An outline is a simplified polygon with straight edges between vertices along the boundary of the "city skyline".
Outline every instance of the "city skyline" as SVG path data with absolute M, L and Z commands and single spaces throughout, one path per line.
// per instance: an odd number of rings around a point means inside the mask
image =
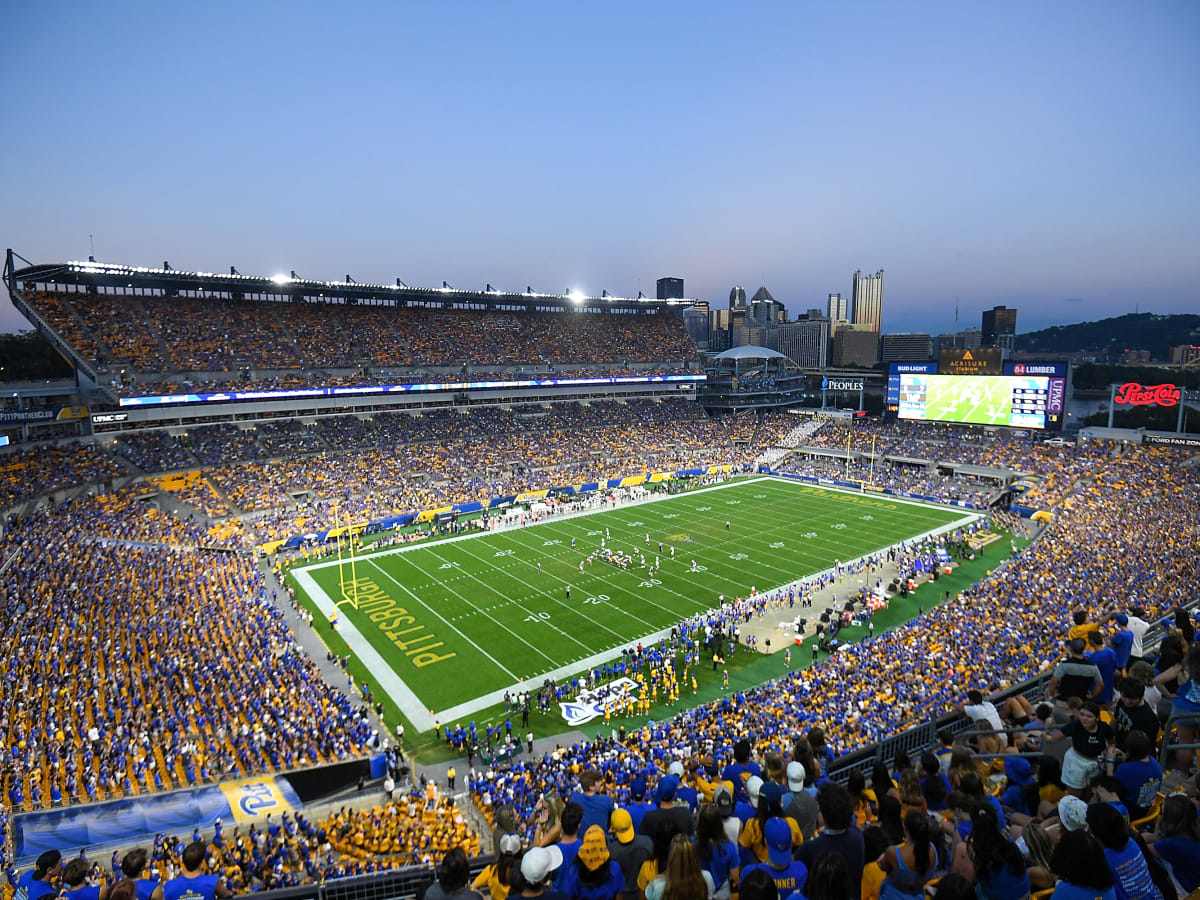
M 984 310 L 1001 304 L 1021 309 L 1020 332 L 1140 310 L 1167 313 L 1200 309 L 1200 224 L 1192 212 L 1200 201 L 1200 123 L 1186 113 L 1200 92 L 1200 7 L 1181 1 L 1134 8 L 1120 3 L 1013 4 L 981 10 L 934 2 L 915 10 L 876 5 L 837 10 L 769 3 L 738 10 L 703 4 L 621 5 L 585 10 L 533 3 L 515 9 L 365 6 L 347 14 L 315 6 L 214 4 L 203 11 L 132 3 L 75 8 L 68 17 L 33 3 L 12 10 L 13 47 L 0 62 L 0 76 L 16 87 L 0 129 L 0 165 L 9 177 L 0 216 L 0 240 L 35 263 L 87 258 L 93 234 L 97 260 L 129 264 L 265 274 L 295 270 L 305 277 L 465 287 L 653 296 L 658 277 L 682 276 L 688 296 L 724 307 L 731 286 L 767 287 L 793 317 L 839 293 L 849 296 L 854 270 L 888 272 L 881 330 L 941 333 L 976 326 Z M 855 34 L 855 65 L 840 65 L 820 50 L 837 45 Z M 3 299 L 0 330 L 29 327 Z

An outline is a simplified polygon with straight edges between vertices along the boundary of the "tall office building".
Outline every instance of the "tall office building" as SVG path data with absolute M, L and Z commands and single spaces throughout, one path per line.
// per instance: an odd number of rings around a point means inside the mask
M 747 301 L 747 297 L 745 289 L 739 285 L 732 288 L 729 295 L 729 307 L 731 310 L 737 308 L 745 308 Z
M 937 350 L 962 348 L 975 349 L 981 347 L 981 328 L 970 328 L 959 332 L 939 334 L 937 341 Z
M 764 285 L 758 289 L 750 300 L 749 311 L 747 317 L 747 325 L 750 320 L 759 325 L 778 324 L 786 322 L 787 316 L 786 307 L 775 299 Z
M 662 277 L 657 280 L 657 299 L 661 300 L 674 299 L 684 299 L 684 279 L 675 277 Z
M 736 329 L 734 346 L 762 346 L 774 350 L 778 350 L 779 336 L 779 328 L 753 324 L 748 319 L 746 325 L 740 328 Z
M 778 329 L 779 350 L 799 366 L 814 368 L 822 368 L 827 366 L 830 331 L 830 320 L 820 315 L 814 317 L 811 310 L 809 315 L 794 322 L 780 325 Z
M 859 269 L 854 273 L 852 297 L 853 301 L 853 325 L 867 325 L 876 333 L 881 331 L 884 271 L 880 269 L 876 274 L 864 276 Z
M 1012 343 L 1012 337 L 1016 334 L 1017 309 L 1007 307 L 1003 305 L 998 305 L 989 310 L 985 310 L 982 314 L 982 346 L 987 347 L 1006 346 L 1011 349 Z M 1001 338 L 1008 335 L 1007 339 Z
M 929 361 L 932 357 L 932 341 L 930 335 L 926 333 L 886 333 L 881 336 L 881 358 L 882 362 L 905 361 Z
M 828 296 L 828 305 L 827 314 L 829 319 L 833 321 L 848 321 L 848 298 L 842 297 L 840 293 L 830 293 Z
M 718 352 L 730 349 L 733 345 L 732 340 L 732 312 L 727 309 L 710 309 L 709 314 L 709 349 Z
M 853 365 L 870 367 L 879 361 L 879 333 L 867 325 L 853 324 L 839 328 L 833 339 L 833 357 L 832 364 L 836 366 Z
M 685 309 L 682 314 L 684 325 L 697 349 L 708 349 L 710 340 L 709 325 L 709 311 L 706 303 L 702 309 L 699 303 L 695 305 Z

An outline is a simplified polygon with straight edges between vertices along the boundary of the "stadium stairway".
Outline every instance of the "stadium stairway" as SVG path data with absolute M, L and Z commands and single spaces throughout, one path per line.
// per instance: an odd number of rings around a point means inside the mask
M 793 450 L 812 438 L 825 424 L 824 420 L 811 418 L 794 427 L 788 432 L 772 447 L 766 450 L 756 458 L 756 464 L 763 466 L 773 466 L 782 460 Z
M 283 320 L 276 309 L 272 309 L 271 314 L 278 326 L 282 334 L 294 349 L 297 358 L 305 366 L 315 366 L 320 365 L 320 361 L 307 359 L 299 342 Z
M 81 333 L 93 342 L 98 352 L 99 361 L 108 361 L 116 358 L 112 348 L 97 335 L 91 328 L 75 306 L 65 295 L 61 295 L 62 308 L 71 318 L 79 328 Z
M 138 305 L 142 312 L 146 333 L 154 343 L 158 353 L 163 360 L 172 360 L 168 342 L 162 333 L 157 323 L 141 301 L 137 300 Z

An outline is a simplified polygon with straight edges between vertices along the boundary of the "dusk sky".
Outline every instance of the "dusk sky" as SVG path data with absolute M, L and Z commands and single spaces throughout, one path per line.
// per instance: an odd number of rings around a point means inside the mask
M 683 276 L 687 295 L 725 304 L 731 285 L 766 286 L 795 313 L 850 289 L 852 271 L 886 269 L 883 331 L 953 331 L 955 297 L 961 302 L 959 327 L 978 326 L 980 310 L 1001 302 L 1019 307 L 1019 331 L 1133 311 L 1200 312 L 1200 2 L 736 4 L 724 3 L 59 3 L 49 0 L 7 7 L 0 75 L 6 98 L 0 128 L 0 240 L 35 263 L 87 258 L 90 233 L 100 261 L 253 274 L 295 270 L 304 277 L 482 288 L 651 294 L 658 275 Z M 3 298 L 0 331 L 28 327 Z

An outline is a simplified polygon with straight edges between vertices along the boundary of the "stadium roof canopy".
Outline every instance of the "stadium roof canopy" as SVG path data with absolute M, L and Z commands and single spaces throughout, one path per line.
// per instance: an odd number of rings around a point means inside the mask
M 212 296 L 274 295 L 302 302 L 360 302 L 402 306 L 411 305 L 423 306 L 546 309 L 602 311 L 615 310 L 655 312 L 664 308 L 690 306 L 696 300 L 614 297 L 605 292 L 599 297 L 588 297 L 575 290 L 558 295 L 527 290 L 523 292 L 498 291 L 489 284 L 482 290 L 457 290 L 444 282 L 441 288 L 411 287 L 398 280 L 394 285 L 361 283 L 354 281 L 322 281 L 297 277 L 294 271 L 288 275 L 249 276 L 233 271 L 227 274 L 102 263 L 90 260 L 33 265 L 17 269 L 17 261 L 30 262 L 10 249 L 5 260 L 4 279 L 14 294 L 20 284 L 30 283 L 49 287 L 76 285 L 114 290 L 143 289 L 171 294 L 182 292 Z
M 742 345 L 723 352 L 714 357 L 718 360 L 739 359 L 768 359 L 781 358 L 788 359 L 785 355 L 772 349 L 757 345 Z

